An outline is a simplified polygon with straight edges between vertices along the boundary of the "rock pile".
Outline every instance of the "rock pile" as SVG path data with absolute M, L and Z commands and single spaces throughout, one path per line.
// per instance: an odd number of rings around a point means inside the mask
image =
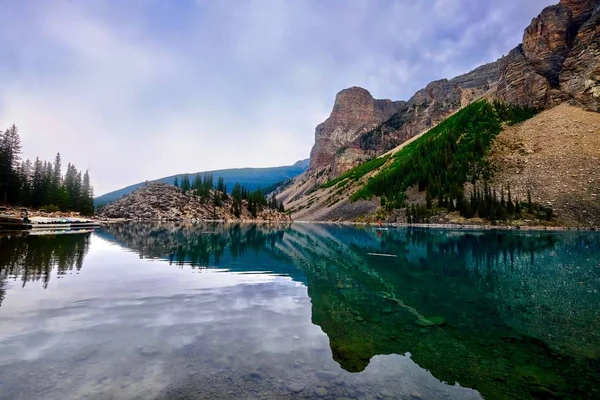
M 264 207 L 253 217 L 247 208 L 247 203 L 243 201 L 242 213 L 239 218 L 234 215 L 231 210 L 232 201 L 230 197 L 219 206 L 214 206 L 212 201 L 204 200 L 191 191 L 184 193 L 181 189 L 171 185 L 160 183 L 154 183 L 136 190 L 131 194 L 123 197 L 99 209 L 97 215 L 103 218 L 120 218 L 136 220 L 146 220 L 189 221 L 212 220 L 226 220 L 249 221 L 253 220 L 270 221 L 289 221 L 290 217 L 284 213 Z M 216 193 L 212 192 L 211 198 Z

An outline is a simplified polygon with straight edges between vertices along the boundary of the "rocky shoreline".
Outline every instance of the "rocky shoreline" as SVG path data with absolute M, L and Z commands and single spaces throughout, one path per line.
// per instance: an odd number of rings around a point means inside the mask
M 536 225 L 526 226 L 504 225 L 478 224 L 441 224 L 437 223 L 429 224 L 386 223 L 381 224 L 370 222 L 336 221 L 293 221 L 294 223 L 305 224 L 317 224 L 340 225 L 362 226 L 388 228 L 408 228 L 431 229 L 462 230 L 460 231 L 479 230 L 488 230 L 531 231 L 544 231 L 565 232 L 570 231 L 593 232 L 600 232 L 600 227 L 589 227 L 579 226 L 575 227 L 555 226 L 544 226 Z
M 296 221 L 292 220 L 286 221 L 260 220 L 213 220 L 209 219 L 199 220 L 176 220 L 142 219 L 112 218 L 102 218 L 95 221 L 105 225 L 132 222 L 164 222 L 189 223 L 193 224 L 202 223 L 217 223 L 224 224 L 229 223 L 252 224 L 280 224 L 284 222 L 298 224 L 315 224 L 349 226 L 360 226 L 380 228 L 407 229 L 411 228 L 426 229 L 438 229 L 468 231 L 473 230 L 523 231 L 540 231 L 563 232 L 600 232 L 600 228 L 579 226 L 575 227 L 555 226 L 542 226 L 538 225 L 526 226 L 502 225 L 480 224 L 441 224 L 437 223 L 429 224 L 384 223 L 380 225 L 372 222 L 334 221 L 306 221 L 300 220 Z

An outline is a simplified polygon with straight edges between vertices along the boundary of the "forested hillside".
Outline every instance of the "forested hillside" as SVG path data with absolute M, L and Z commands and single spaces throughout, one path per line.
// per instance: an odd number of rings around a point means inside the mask
M 38 158 L 33 162 L 21 159 L 21 142 L 17 127 L 13 125 L 5 131 L 0 133 L 0 191 L 2 204 L 9 205 L 18 205 L 26 207 L 45 208 L 49 211 L 78 211 L 85 215 L 92 215 L 94 211 L 93 200 L 93 191 L 88 170 L 83 173 L 77 170 L 76 165 L 68 164 L 65 175 L 62 174 L 62 162 L 60 154 L 57 154 L 54 163 L 43 161 Z
M 384 219 L 391 221 L 415 223 L 436 221 L 444 223 L 467 220 L 475 217 L 489 221 L 505 221 L 514 220 L 518 223 L 539 223 L 543 221 L 556 221 L 551 199 L 540 199 L 538 186 L 530 183 L 512 186 L 495 181 L 494 177 L 503 166 L 490 160 L 490 150 L 498 135 L 509 128 L 520 126 L 539 112 L 535 108 L 515 106 L 496 101 L 492 103 L 482 100 L 469 105 L 430 130 L 418 136 L 393 152 L 374 159 L 351 169 L 337 178 L 313 187 L 302 196 L 288 197 L 286 207 L 294 218 L 325 220 L 365 220 Z M 539 121 L 547 118 L 545 112 Z M 549 135 L 559 134 L 552 130 Z M 453 216 L 449 221 L 445 216 Z M 562 222 L 576 223 L 572 220 Z M 311 180 L 305 179 L 307 185 Z
M 488 184 L 493 172 L 485 158 L 495 137 L 502 131 L 502 124 L 512 125 L 532 117 L 537 113 L 535 109 L 511 106 L 498 102 L 491 104 L 486 101 L 480 101 L 465 108 L 395 154 L 387 165 L 352 196 L 352 200 L 377 196 L 381 198 L 381 204 L 390 209 L 405 207 L 406 190 L 413 186 L 426 193 L 426 209 L 430 210 L 435 206 L 453 211 L 458 210 L 463 217 L 470 218 L 476 215 L 493 220 L 513 217 L 521 213 L 521 204 L 515 203 L 511 197 L 510 188 L 492 188 Z M 528 210 L 542 213 L 549 219 L 552 213 L 545 208 L 541 209 L 528 202 Z M 410 208 L 409 215 L 411 220 L 424 218 L 427 213 L 420 210 L 418 214 L 413 216 Z M 465 185 L 468 181 L 474 188 L 465 194 Z

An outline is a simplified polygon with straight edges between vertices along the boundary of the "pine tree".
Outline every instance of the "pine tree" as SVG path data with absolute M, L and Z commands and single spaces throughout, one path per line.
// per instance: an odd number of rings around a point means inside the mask
M 173 185 L 176 187 L 179 187 L 178 176 L 175 176 L 174 183 Z
M 16 171 L 19 165 L 21 149 L 21 145 L 20 138 L 17 127 L 13 124 L 10 128 L 8 128 L 0 138 L 0 149 L 3 173 L 3 182 L 2 186 L 3 192 L 3 198 L 4 204 L 14 200 L 13 198 L 16 192 L 18 192 L 19 183 L 17 180 Z
M 189 176 L 188 174 L 184 174 L 182 177 L 181 184 L 181 186 L 180 186 L 183 191 L 186 192 L 191 189 L 190 180 L 189 181 Z
M 232 193 L 232 212 L 235 216 L 239 218 L 241 214 L 242 204 L 242 188 L 240 184 L 236 183 L 233 188 Z
M 513 214 L 515 213 L 515 208 L 512 201 L 511 194 L 511 190 L 509 185 L 508 187 L 508 197 L 507 208 L 508 214 L 512 215 Z
M 66 174 L 62 176 L 62 165 L 60 153 L 57 154 L 53 163 L 42 161 L 37 157 L 33 165 L 30 160 L 19 162 L 21 149 L 20 139 L 17 128 L 13 125 L 3 133 L 0 132 L 0 192 L 6 202 L 25 206 L 42 207 L 48 207 L 48 209 L 72 210 L 79 211 L 81 186 L 81 175 L 72 164 L 68 164 Z M 88 193 L 94 193 L 90 184 Z M 93 198 L 90 198 L 92 202 L 91 208 L 93 213 Z
M 90 182 L 89 171 L 86 170 L 85 175 L 84 173 L 80 197 L 80 211 L 82 215 L 93 215 L 94 211 L 93 196 L 93 189 Z
M 24 206 L 31 206 L 32 197 L 32 186 L 31 188 L 32 180 L 32 166 L 31 162 L 28 158 L 25 162 L 22 162 L 20 170 L 21 175 L 20 178 L 21 187 L 20 192 L 20 197 L 19 202 Z
M 527 202 L 528 212 L 531 214 L 533 214 L 533 206 L 531 197 L 531 193 L 529 189 L 528 188 L 527 195 Z

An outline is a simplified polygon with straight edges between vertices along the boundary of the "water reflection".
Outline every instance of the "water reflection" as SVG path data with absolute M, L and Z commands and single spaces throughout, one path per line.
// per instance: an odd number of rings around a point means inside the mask
M 23 288 L 29 282 L 41 281 L 45 289 L 48 285 L 53 268 L 57 269 L 58 276 L 64 275 L 75 268 L 78 272 L 82 267 L 84 258 L 89 248 L 89 240 L 91 233 L 49 236 L 31 236 L 26 238 L 22 234 L 0 235 L 0 283 L 0 287 L 4 287 L 7 280 L 17 279 L 21 280 Z M 0 296 L 0 305 L 3 298 L 3 292 Z
M 369 228 L 309 224 L 277 225 L 201 225 L 131 223 L 110 226 L 94 235 L 146 259 L 160 259 L 166 262 L 133 265 L 130 259 L 112 251 L 98 252 L 99 264 L 83 261 L 91 239 L 87 236 L 0 242 L 0 276 L 25 282 L 38 279 L 47 287 L 52 265 L 60 272 L 86 265 L 81 276 L 95 276 L 94 282 L 79 282 L 87 294 L 74 296 L 78 318 L 61 308 L 53 311 L 66 329 L 82 333 L 73 341 L 83 364 L 106 365 L 115 362 L 115 354 L 130 354 L 125 362 L 110 367 L 114 375 L 94 377 L 90 394 L 110 387 L 116 399 L 120 390 L 129 396 L 176 398 L 231 398 L 242 392 L 251 398 L 309 397 L 404 398 L 476 398 L 478 393 L 442 383 L 476 389 L 487 399 L 539 398 L 598 398 L 600 355 L 600 236 L 592 234 L 569 234 L 401 230 L 375 231 Z M 15 341 L 0 358 L 0 382 L 7 373 L 2 367 L 13 362 L 25 340 Z M 58 353 L 51 353 L 38 362 L 56 371 Z M 201 280 L 190 280 L 189 268 L 204 275 Z M 28 346 L 41 341 L 36 334 L 27 339 Z M 7 297 L 18 295 L 9 288 Z M 0 342 L 4 327 L 0 319 Z
M 362 372 L 376 354 L 411 354 L 416 362 L 440 380 L 474 388 L 491 398 L 511 398 L 520 393 L 542 398 L 573 395 L 580 399 L 593 394 L 600 382 L 597 371 L 600 354 L 600 314 L 597 307 L 600 296 L 600 240 L 596 234 L 571 234 L 484 232 L 453 232 L 422 230 L 375 232 L 369 229 L 307 224 L 290 227 L 212 226 L 200 236 L 195 229 L 184 242 L 185 228 L 161 232 L 163 243 L 186 243 L 191 240 L 193 250 L 205 255 L 202 265 L 219 264 L 225 247 L 229 247 L 234 260 L 247 249 L 284 260 L 302 270 L 312 304 L 312 321 L 327 333 L 334 359 L 348 372 Z M 152 254 L 180 262 L 194 262 L 186 247 Z M 423 326 L 419 320 L 443 317 L 442 326 Z M 118 227 L 110 232 L 128 247 L 132 247 Z M 149 254 L 152 250 L 140 248 L 140 254 Z M 274 273 L 290 273 L 286 270 L 270 269 Z

